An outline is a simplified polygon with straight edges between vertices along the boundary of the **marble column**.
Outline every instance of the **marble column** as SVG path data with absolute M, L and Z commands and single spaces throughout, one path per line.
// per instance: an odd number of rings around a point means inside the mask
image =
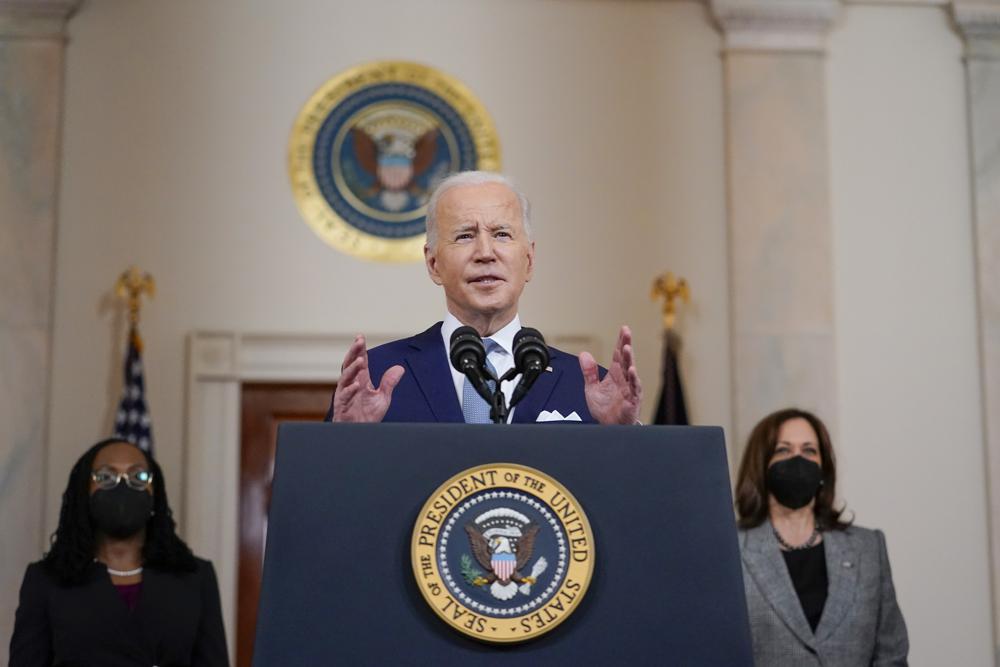
M 711 11 L 723 35 L 725 101 L 734 433 L 728 434 L 735 466 L 750 430 L 759 419 L 774 410 L 793 405 L 815 411 L 833 427 L 836 421 L 836 395 L 833 309 L 832 236 L 829 205 L 829 170 L 825 90 L 825 37 L 840 11 L 838 0 L 710 0 Z
M 52 329 L 56 211 L 66 22 L 79 0 L 0 0 L 0 654 L 7 650 L 21 578 L 28 562 L 39 559 L 45 540 L 42 532 L 45 502 L 58 500 L 43 498 Z
M 956 0 L 952 6 L 956 25 L 964 38 L 972 172 L 975 252 L 976 260 L 985 445 L 989 506 L 994 617 L 994 639 L 1000 637 L 1000 623 L 997 612 L 1000 607 L 1000 479 L 1000 1 L 979 0 L 975 2 Z M 1000 647 L 994 647 L 1000 663 Z

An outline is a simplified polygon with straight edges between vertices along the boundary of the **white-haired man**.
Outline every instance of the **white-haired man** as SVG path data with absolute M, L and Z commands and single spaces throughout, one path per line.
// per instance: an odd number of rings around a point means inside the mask
M 334 422 L 488 422 L 488 408 L 462 373 L 452 368 L 447 355 L 451 334 L 462 325 L 472 326 L 485 341 L 488 361 L 500 376 L 513 366 L 512 347 L 515 334 L 521 329 L 517 302 L 534 269 L 534 242 L 531 237 L 529 202 L 503 175 L 486 172 L 464 172 L 447 177 L 429 198 L 427 213 L 427 243 L 424 249 L 426 267 L 433 282 L 445 289 L 446 309 L 444 320 L 415 336 L 367 350 L 363 335 L 356 338 L 345 357 L 340 381 L 332 399 L 331 415 Z M 509 421 L 521 423 L 558 420 L 624 424 L 636 424 L 642 396 L 642 386 L 635 367 L 629 327 L 622 326 L 608 370 L 604 375 L 591 354 L 584 352 L 578 358 L 550 347 L 550 370 L 541 374 L 526 397 L 511 411 Z M 515 382 L 504 382 L 501 388 L 509 401 Z M 371 378 L 380 378 L 377 387 Z

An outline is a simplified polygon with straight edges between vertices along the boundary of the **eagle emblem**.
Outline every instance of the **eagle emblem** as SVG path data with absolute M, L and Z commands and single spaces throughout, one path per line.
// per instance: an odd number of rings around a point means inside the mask
M 465 635 L 490 642 L 519 642 L 549 631 L 576 610 L 589 584 L 594 564 L 592 531 L 580 505 L 565 487 L 542 471 L 513 463 L 490 463 L 466 469 L 441 484 L 427 500 L 417 518 L 411 542 L 411 556 L 415 580 L 426 601 L 441 619 Z
M 400 128 L 374 136 L 359 125 L 351 129 L 355 155 L 358 165 L 375 181 L 363 195 L 367 198 L 374 197 L 383 208 L 392 211 L 402 210 L 412 204 L 414 198 L 419 199 L 426 194 L 426 189 L 416 185 L 415 180 L 426 172 L 435 162 L 439 132 L 437 128 L 430 129 L 417 136 Z
M 423 261 L 426 204 L 434 187 L 450 173 L 475 169 L 496 171 L 500 169 L 500 148 L 496 130 L 486 109 L 461 82 L 434 68 L 403 61 L 377 61 L 343 71 L 326 82 L 311 96 L 294 123 L 288 149 L 289 175 L 294 197 L 304 220 L 322 239 L 338 250 L 367 259 L 381 261 Z
M 466 566 L 466 579 L 475 586 L 488 586 L 492 597 L 501 600 L 510 600 L 519 593 L 530 595 L 531 587 L 548 566 L 544 556 L 536 560 L 528 575 L 522 574 L 531 559 L 539 526 L 528 519 L 525 515 L 510 508 L 500 507 L 481 514 L 472 522 L 465 524 L 465 530 L 468 536 L 471 550 L 478 564 L 487 571 L 485 575 L 471 573 Z

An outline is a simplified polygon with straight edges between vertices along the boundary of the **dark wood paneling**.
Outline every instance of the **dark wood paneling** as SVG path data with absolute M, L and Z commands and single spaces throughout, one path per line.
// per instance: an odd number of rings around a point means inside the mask
M 240 667 L 251 666 L 267 526 L 267 511 L 270 498 L 277 429 L 282 421 L 321 421 L 327 412 L 334 384 L 283 384 L 245 383 L 241 389 L 240 518 L 236 664 Z

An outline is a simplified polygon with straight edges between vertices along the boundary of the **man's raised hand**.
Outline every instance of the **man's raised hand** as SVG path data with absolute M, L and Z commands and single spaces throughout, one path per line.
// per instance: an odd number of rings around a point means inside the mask
M 598 365 L 591 354 L 587 352 L 581 353 L 579 358 L 584 380 L 584 388 L 587 405 L 592 416 L 601 424 L 621 424 L 628 425 L 637 423 L 642 397 L 642 386 L 635 366 L 632 346 L 631 332 L 628 326 L 622 326 L 608 371 L 603 380 L 599 379 Z
M 369 372 L 368 357 L 364 335 L 358 335 L 347 352 L 342 367 L 342 374 L 335 391 L 333 402 L 333 422 L 381 422 L 390 406 L 392 393 L 406 371 L 401 365 L 391 366 L 381 377 L 378 388 L 373 385 Z

